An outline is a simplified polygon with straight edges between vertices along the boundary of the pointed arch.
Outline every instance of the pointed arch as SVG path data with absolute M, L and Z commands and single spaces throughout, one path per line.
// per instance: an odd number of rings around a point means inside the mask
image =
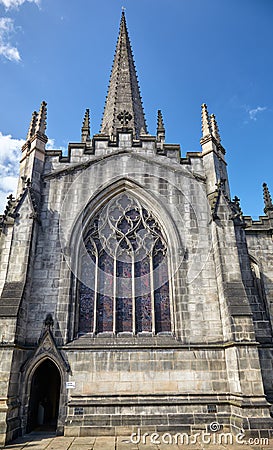
M 70 246 L 76 255 L 73 267 L 74 279 L 72 290 L 72 300 L 76 307 L 72 319 L 75 325 L 74 335 L 89 333 L 96 334 L 105 332 L 113 334 L 120 333 L 129 333 L 136 334 L 147 333 L 158 334 L 175 333 L 174 316 L 173 288 L 171 277 L 177 251 L 181 246 L 179 235 L 164 205 L 160 203 L 154 196 L 132 180 L 123 178 L 114 181 L 95 194 L 82 212 L 75 225 L 71 238 Z M 112 237 L 116 236 L 115 256 L 109 249 L 110 236 L 103 236 L 104 244 L 98 243 L 98 233 L 102 231 L 99 216 L 103 210 L 105 214 L 108 207 L 113 207 L 120 199 L 126 200 L 128 204 L 124 206 L 123 212 L 115 224 L 105 224 L 104 233 L 111 228 Z M 136 251 L 140 251 L 136 246 L 136 239 L 144 245 L 143 237 L 146 233 L 146 245 L 150 236 L 156 247 L 142 259 L 138 256 L 136 261 Z M 93 278 L 91 284 L 86 282 L 87 277 Z M 130 222 L 131 229 L 125 230 Z M 125 248 L 127 248 L 127 255 L 125 259 Z M 121 289 L 122 295 L 118 294 Z M 106 291 L 102 290 L 107 286 Z
M 61 385 L 61 374 L 59 369 L 55 362 L 50 358 L 43 358 L 35 367 L 34 371 L 32 372 L 29 395 L 27 427 L 27 432 L 30 432 L 38 427 L 48 429 L 49 426 L 52 430 L 56 430 L 59 412 Z
M 83 210 L 76 219 L 74 223 L 66 251 L 71 254 L 78 254 L 82 243 L 79 237 L 83 236 L 88 225 L 88 224 L 96 214 L 107 202 L 120 193 L 127 191 L 131 192 L 139 201 L 144 203 L 153 213 L 156 219 L 160 222 L 166 236 L 168 236 L 168 241 L 172 255 L 172 260 L 176 260 L 176 250 L 184 248 L 177 227 L 166 207 L 166 205 L 139 183 L 128 177 L 117 177 L 111 180 L 111 182 L 101 186 L 94 193 L 87 203 Z M 74 267 L 76 270 L 76 258 L 74 261 Z
M 33 405 L 30 404 L 32 384 L 34 376 L 42 365 L 47 361 L 54 367 L 58 373 L 59 379 L 58 396 L 59 394 L 58 405 L 58 410 L 54 411 L 59 413 L 55 417 L 56 421 L 55 425 L 59 434 L 63 434 L 64 425 L 66 414 L 66 395 L 65 384 L 68 379 L 68 375 L 70 371 L 69 365 L 61 353 L 56 346 L 51 330 L 47 329 L 41 338 L 39 345 L 33 354 L 24 363 L 21 368 L 21 389 L 22 401 L 21 405 L 22 411 L 22 434 L 30 430 L 29 425 L 30 415 L 33 413 L 29 410 Z M 35 409 L 38 406 L 34 404 Z

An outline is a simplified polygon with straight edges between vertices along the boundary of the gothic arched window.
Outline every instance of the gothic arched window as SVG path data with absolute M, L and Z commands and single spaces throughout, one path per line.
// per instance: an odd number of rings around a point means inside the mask
M 93 219 L 84 238 L 85 253 L 81 258 L 81 270 L 78 293 L 79 297 L 79 335 L 90 332 L 95 334 L 108 332 L 116 334 L 124 332 L 136 334 L 143 333 L 169 333 L 171 329 L 170 294 L 168 262 L 168 249 L 166 240 L 158 223 L 153 214 L 141 205 L 139 201 L 127 193 L 122 193 L 113 198 Z

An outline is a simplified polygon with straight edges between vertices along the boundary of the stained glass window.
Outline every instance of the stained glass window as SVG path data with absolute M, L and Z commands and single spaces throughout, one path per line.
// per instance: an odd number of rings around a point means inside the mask
M 151 298 L 150 261 L 150 257 L 146 255 L 142 260 L 135 263 L 135 267 L 136 269 L 135 273 L 136 279 L 135 277 L 136 290 L 138 294 L 136 297 L 136 326 L 137 332 L 152 331 L 152 303 Z
M 148 333 L 167 333 L 171 331 L 171 319 L 170 290 L 168 264 L 168 249 L 166 240 L 156 219 L 149 210 L 141 205 L 139 201 L 128 193 L 121 193 L 108 202 L 90 223 L 84 241 L 86 253 L 82 255 L 80 263 L 81 269 L 78 285 L 79 299 L 79 334 L 91 333 L 131 333 L 135 334 Z

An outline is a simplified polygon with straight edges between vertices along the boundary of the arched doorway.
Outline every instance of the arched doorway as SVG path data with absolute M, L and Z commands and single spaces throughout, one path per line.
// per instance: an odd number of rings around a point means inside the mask
M 59 371 L 55 364 L 49 359 L 47 359 L 39 365 L 35 371 L 32 378 L 29 405 L 27 429 L 28 433 L 34 430 L 49 431 L 56 431 L 59 407 L 60 390 L 61 380 Z

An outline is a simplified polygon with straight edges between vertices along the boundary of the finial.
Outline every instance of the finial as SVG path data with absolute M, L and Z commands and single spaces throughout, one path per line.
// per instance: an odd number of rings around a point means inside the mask
M 161 110 L 158 110 L 157 125 L 158 132 L 159 131 L 165 131 L 164 122 L 163 123 L 163 118 Z
M 34 134 L 35 133 L 35 129 L 37 120 L 38 114 L 35 110 L 32 114 L 32 116 L 28 132 L 26 140 L 28 141 Z
M 143 136 L 147 135 L 147 133 L 144 127 L 141 127 L 140 132 L 140 137 Z
M 90 141 L 90 111 L 91 110 L 87 109 L 86 110 L 82 126 L 81 135 L 81 141 L 84 142 Z
M 204 137 L 211 134 L 211 127 L 208 113 L 207 106 L 204 102 L 201 107 L 202 109 L 202 136 Z
M 121 28 L 124 24 L 126 28 L 126 20 L 125 13 L 126 9 L 123 5 L 121 9 L 122 9 L 121 19 L 120 26 Z
M 219 143 L 221 142 L 221 138 L 220 137 L 218 125 L 214 114 L 211 114 L 210 117 L 210 121 L 212 134 L 215 139 L 216 139 L 217 143 Z
M 44 100 L 41 104 L 39 112 L 37 116 L 36 126 L 35 129 L 35 133 L 39 133 L 41 135 L 45 135 L 46 128 L 47 110 L 47 104 Z
M 157 119 L 157 137 L 158 141 L 164 140 L 165 138 L 165 130 L 162 113 L 161 110 L 158 110 Z
M 266 183 L 263 183 L 263 195 L 265 207 L 264 210 L 264 211 L 266 215 L 269 211 L 273 211 L 273 205 L 272 200 L 268 187 Z
M 240 199 L 236 195 L 230 203 L 231 208 L 233 213 L 231 217 L 237 224 L 242 224 L 244 223 L 243 214 L 240 203 Z
M 234 196 L 233 200 L 232 201 L 237 208 L 240 213 L 242 214 L 242 211 L 240 203 L 240 198 L 238 196 Z
M 47 329 L 51 329 L 54 325 L 54 321 L 51 313 L 48 313 L 44 321 L 44 324 Z
M 15 201 L 15 197 L 13 197 L 13 194 L 10 194 L 7 198 L 8 201 L 6 207 L 5 212 L 4 210 L 4 215 L 8 215 L 8 214 L 11 210 L 12 206 L 13 206 Z

